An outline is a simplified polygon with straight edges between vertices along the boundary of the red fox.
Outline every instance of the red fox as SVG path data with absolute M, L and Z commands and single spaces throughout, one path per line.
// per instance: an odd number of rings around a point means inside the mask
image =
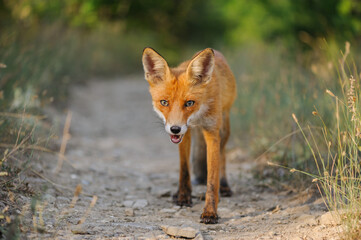
M 151 48 L 144 48 L 142 59 L 145 74 L 145 78 L 148 82 L 154 110 L 164 122 L 166 131 L 170 136 L 171 142 L 179 145 L 180 170 L 178 191 L 175 195 L 175 203 L 180 206 L 192 204 L 191 197 L 190 163 L 191 143 L 191 133 L 194 141 L 192 155 L 195 167 L 194 171 L 198 182 L 203 182 L 206 177 L 207 187 L 205 205 L 200 221 L 207 224 L 213 224 L 218 222 L 217 208 L 220 192 L 222 196 L 230 196 L 232 192 L 227 182 L 226 171 L 225 146 L 230 134 L 230 122 L 229 115 L 230 109 L 236 97 L 236 82 L 233 74 L 224 57 L 221 53 L 210 48 L 205 49 L 194 55 L 192 59 L 184 62 L 175 68 L 170 68 L 163 57 Z

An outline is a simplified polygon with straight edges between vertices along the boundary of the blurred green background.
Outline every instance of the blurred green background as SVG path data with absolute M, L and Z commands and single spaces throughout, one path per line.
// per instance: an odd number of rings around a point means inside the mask
M 316 106 L 327 122 L 334 110 L 324 92 L 329 89 L 336 93 L 341 92 L 339 62 L 346 40 L 351 43 L 350 59 L 358 63 L 361 35 L 361 0 L 330 0 L 326 1 L 312 0 L 293 1 L 281 0 L 259 0 L 255 1 L 237 0 L 182 0 L 119 0 L 0 0 L 0 64 L 0 112 L 21 112 L 25 105 L 29 111 L 41 112 L 43 106 L 50 103 L 65 106 L 69 87 L 72 83 L 81 83 L 96 77 L 108 78 L 128 74 L 142 74 L 141 55 L 144 47 L 151 46 L 160 52 L 172 66 L 192 56 L 195 51 L 209 47 L 221 50 L 229 61 L 238 81 L 238 97 L 232 116 L 233 136 L 236 143 L 249 149 L 256 156 L 263 152 L 279 139 L 296 130 L 297 126 L 292 121 L 291 114 L 295 112 L 301 122 L 314 124 L 312 112 Z M 306 167 L 310 154 L 301 136 L 293 135 L 270 150 L 270 156 L 285 165 Z M 3 137 L 10 125 L 0 124 L 0 133 Z M 351 66 L 350 72 L 356 73 Z

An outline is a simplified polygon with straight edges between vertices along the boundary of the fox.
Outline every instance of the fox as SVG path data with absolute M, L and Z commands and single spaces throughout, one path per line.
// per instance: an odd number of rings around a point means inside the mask
M 232 192 L 226 177 L 226 156 L 225 147 L 230 135 L 230 110 L 236 98 L 236 80 L 225 58 L 221 52 L 208 48 L 197 53 L 190 59 L 173 68 L 169 67 L 167 61 L 153 49 L 148 47 L 143 50 L 142 61 L 146 81 L 149 83 L 149 90 L 152 100 L 153 109 L 163 121 L 165 130 L 169 135 L 171 143 L 178 144 L 180 167 L 178 191 L 173 197 L 176 205 L 183 206 L 192 206 L 192 189 L 190 169 L 190 159 L 192 159 L 195 178 L 195 183 L 206 183 L 207 187 L 203 212 L 200 217 L 203 224 L 214 224 L 218 222 L 217 208 L 220 196 L 231 196 Z

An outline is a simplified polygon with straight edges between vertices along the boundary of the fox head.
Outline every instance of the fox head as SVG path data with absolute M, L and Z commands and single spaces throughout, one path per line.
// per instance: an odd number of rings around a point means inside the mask
M 143 52 L 142 60 L 145 74 L 145 78 L 149 83 L 153 106 L 154 110 L 164 122 L 166 131 L 170 136 L 171 141 L 176 144 L 181 142 L 184 135 L 187 131 L 189 126 L 193 126 L 199 123 L 204 116 L 208 114 L 210 101 L 207 97 L 206 86 L 211 81 L 215 62 L 214 57 L 214 53 L 212 49 L 208 48 L 198 53 L 189 61 L 182 64 L 177 68 L 171 69 L 163 57 L 151 48 L 145 48 Z

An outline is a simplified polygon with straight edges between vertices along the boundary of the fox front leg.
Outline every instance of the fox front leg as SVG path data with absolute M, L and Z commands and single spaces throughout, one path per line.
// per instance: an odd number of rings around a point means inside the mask
M 205 130 L 203 132 L 207 146 L 207 187 L 205 205 L 203 212 L 201 215 L 201 222 L 207 224 L 214 224 L 218 222 L 217 208 L 218 204 L 219 196 L 219 172 L 220 150 L 220 141 L 219 130 L 210 132 Z
M 190 176 L 190 163 L 189 159 L 190 157 L 191 139 L 191 133 L 190 128 L 186 133 L 183 138 L 183 140 L 179 145 L 180 170 L 179 177 L 179 188 L 177 193 L 173 197 L 174 202 L 178 205 L 181 206 L 191 206 L 192 204 L 191 193 L 192 192 Z

